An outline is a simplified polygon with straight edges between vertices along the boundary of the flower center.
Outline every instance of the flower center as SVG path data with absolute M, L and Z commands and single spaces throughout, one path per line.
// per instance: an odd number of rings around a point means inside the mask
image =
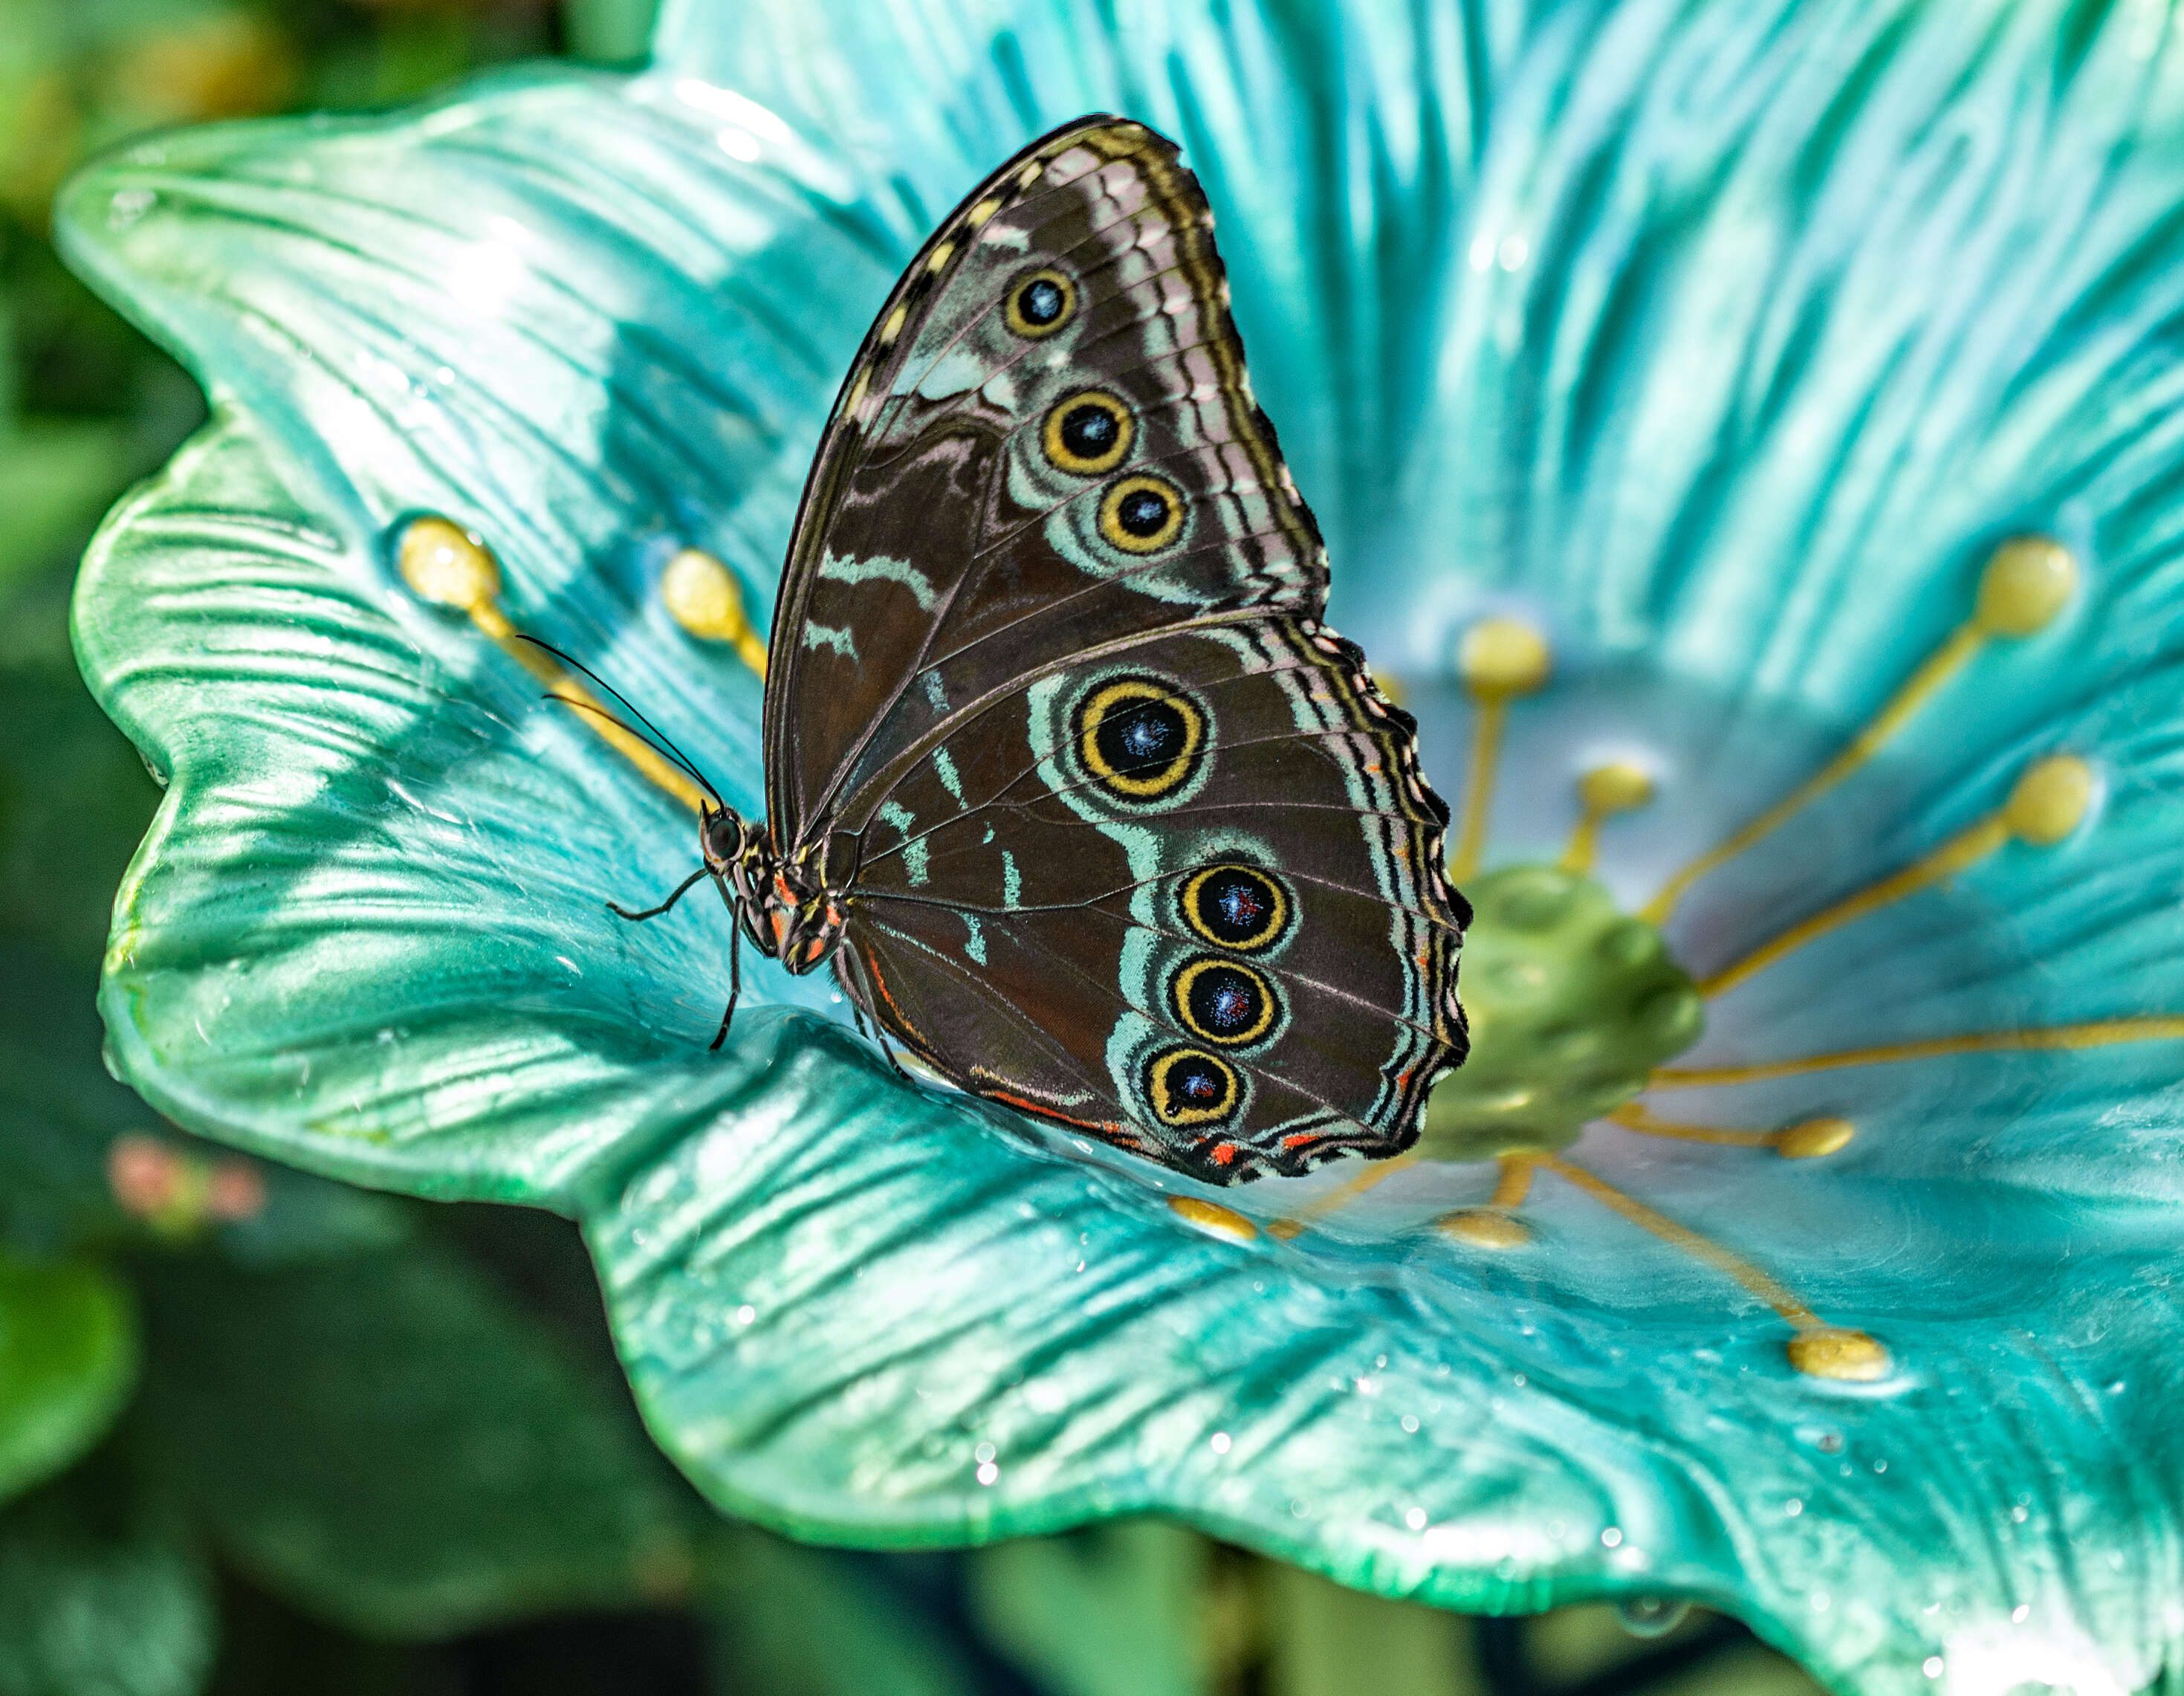
M 1576 1141 L 1585 1124 L 1624 1107 L 1645 1088 L 1653 1067 L 1691 1046 L 1704 1029 L 1702 1001 L 1691 979 L 1669 956 L 1654 925 L 1620 912 L 1603 885 L 1582 873 L 1535 863 L 1479 875 L 1467 889 L 1475 912 L 1462 951 L 1462 1000 L 1471 1023 L 1473 1046 L 1466 1063 L 1436 1088 L 1429 1105 L 1418 1152 L 1428 1160 L 1468 1163 L 1513 1152 L 1555 1152 Z

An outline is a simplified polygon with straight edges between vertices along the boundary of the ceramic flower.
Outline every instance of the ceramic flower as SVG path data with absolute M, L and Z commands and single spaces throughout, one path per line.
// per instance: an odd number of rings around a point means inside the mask
M 76 181 L 61 209 L 75 263 L 203 377 L 214 421 L 107 524 L 81 581 L 77 639 L 92 686 L 171 787 L 118 902 L 103 998 L 114 1063 L 164 1113 L 236 1145 L 365 1184 L 556 1208 L 584 1221 L 631 1375 L 658 1437 L 721 1505 L 805 1536 L 895 1547 L 979 1539 L 1159 1509 L 1379 1592 L 1495 1611 L 1603 1595 L 1685 1597 L 1734 1610 L 1842 1690 L 2138 1692 L 2180 1664 L 2177 1084 L 2184 1071 L 2180 527 L 2184 55 L 2160 11 L 2040 3 L 1386 8 L 689 2 L 671 8 L 644 74 L 504 77 L 388 120 L 233 126 L 144 143 Z M 592 687 L 516 635 L 547 639 L 621 692 L 754 812 L 764 618 L 812 447 L 850 354 L 908 254 L 958 196 L 1031 135 L 1106 108 L 1177 137 L 1214 204 L 1256 386 L 1331 542 L 1337 620 L 1407 692 L 1478 913 L 1463 974 L 1478 1040 L 1407 1159 L 1216 1193 L 894 1073 L 821 978 L 751 969 L 727 1046 L 706 1052 L 725 991 L 727 914 L 622 923 L 696 862 L 688 783 L 599 716 L 540 700 Z

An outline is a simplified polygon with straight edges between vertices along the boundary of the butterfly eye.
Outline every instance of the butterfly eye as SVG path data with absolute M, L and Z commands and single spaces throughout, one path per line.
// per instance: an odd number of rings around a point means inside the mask
M 1214 1054 L 1187 1046 L 1174 1046 L 1156 1052 L 1147 1063 L 1144 1076 L 1145 1093 L 1155 1115 L 1163 1124 L 1178 1127 L 1206 1125 L 1223 1121 L 1234 1114 L 1241 1094 L 1236 1071 Z
M 1048 460 L 1062 471 L 1081 474 L 1098 474 L 1118 466 L 1128 451 L 1134 435 L 1134 421 L 1128 406 L 1115 396 L 1102 391 L 1086 391 L 1065 399 L 1049 413 L 1041 435 Z
M 743 829 L 740 820 L 734 812 L 723 809 L 709 814 L 703 827 L 704 851 L 709 861 L 716 863 L 731 861 L 740 852 L 743 844 Z
M 1076 712 L 1078 754 L 1085 768 L 1112 795 L 1131 802 L 1163 799 L 1182 787 L 1197 772 L 1206 737 L 1206 713 L 1195 700 L 1156 678 L 1125 678 L 1104 683 L 1088 697 Z
M 1072 278 L 1051 267 L 1040 269 L 1014 284 L 1010 293 L 1005 315 L 1008 328 L 1017 336 L 1036 340 L 1056 332 L 1074 315 L 1078 301 L 1078 289 Z
M 1170 985 L 1170 1002 L 1179 1022 L 1193 1034 L 1212 1042 L 1233 1046 L 1260 1041 L 1273 1029 L 1281 1015 L 1280 1000 L 1269 980 L 1252 968 L 1216 957 L 1199 957 L 1184 966 Z
M 1295 908 L 1281 884 L 1256 868 L 1235 864 L 1216 864 L 1190 874 L 1179 892 L 1178 907 L 1184 923 L 1199 935 L 1218 946 L 1249 952 L 1263 949 L 1286 934 Z
M 1183 492 L 1163 478 L 1141 475 L 1122 479 L 1108 489 L 1100 504 L 1098 522 L 1101 536 L 1112 545 L 1133 554 L 1149 554 L 1170 544 L 1181 530 L 1185 510 Z

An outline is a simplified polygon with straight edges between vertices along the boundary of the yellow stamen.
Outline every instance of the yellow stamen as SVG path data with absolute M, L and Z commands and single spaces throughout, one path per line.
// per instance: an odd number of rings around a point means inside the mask
M 1792 1367 L 1807 1375 L 1839 1381 L 1870 1382 L 1887 1377 L 1894 1367 L 1886 1347 L 1867 1333 L 1855 1329 L 1824 1326 L 1799 1333 L 1786 1347 Z
M 1642 1203 L 1589 1170 L 1552 1155 L 1538 1155 L 1537 1163 L 1580 1188 L 1624 1219 L 1727 1276 L 1771 1308 L 1799 1333 L 1786 1346 L 1791 1366 L 1808 1375 L 1868 1381 L 1885 1376 L 1892 1368 L 1886 1347 L 1864 1332 L 1827 1324 L 1779 1280 L 1732 1251 Z
M 2090 803 L 2093 785 L 2091 770 L 2081 759 L 2063 755 L 2036 762 L 2022 775 L 2004 806 L 1918 861 L 1787 929 L 1740 961 L 1702 981 L 1697 987 L 1703 996 L 1719 995 L 1826 933 L 1971 868 L 2014 838 L 2037 845 L 2052 845 L 2075 830 Z
M 1607 1114 L 1608 1120 L 1636 1134 L 1674 1140 L 1724 1146 L 1773 1148 L 1785 1158 L 1814 1158 L 1837 1152 L 1854 1138 L 1855 1128 L 1849 1120 L 1837 1117 L 1814 1118 L 1774 1132 L 1710 1127 L 1660 1119 L 1635 1102 Z
M 698 549 L 685 547 L 669 563 L 660 580 L 660 594 L 671 616 L 687 631 L 700 639 L 731 644 L 744 663 L 762 680 L 766 674 L 768 650 L 748 619 L 739 587 L 725 565 L 715 556 Z
M 1699 878 L 1741 853 L 1864 765 L 1905 726 L 1919 709 L 1993 637 L 2023 638 L 2045 627 L 2065 605 L 2076 587 L 2077 566 L 2068 550 L 2049 538 L 2022 537 L 2006 541 L 1994 551 L 1984 569 L 1974 613 L 1928 656 L 1876 714 L 1822 770 L 1715 848 L 1680 869 L 1640 913 L 1658 926 Z
M 1561 868 L 1574 873 L 1589 873 L 1594 863 L 1601 823 L 1610 815 L 1642 806 L 1653 797 L 1653 779 L 1642 769 L 1630 763 L 1617 762 L 1591 769 L 1580 777 L 1578 789 L 1582 814 L 1561 859 Z
M 1284 1241 L 1292 1240 L 1312 1225 L 1357 1199 L 1396 1172 L 1415 1163 L 1418 1157 L 1412 1152 L 1365 1164 L 1342 1184 L 1304 1205 L 1293 1214 L 1272 1223 L 1268 1228 L 1269 1234 Z
M 1660 1119 L 1635 1102 L 1616 1109 L 1605 1116 L 1612 1122 L 1634 1133 L 1672 1140 L 1727 1146 L 1759 1147 L 1773 1144 L 1774 1133 L 1748 1130 L 1718 1129 Z
M 1552 656 L 1544 638 L 1532 627 L 1513 618 L 1484 620 L 1465 633 L 1458 650 L 1458 671 L 1477 707 L 1471 762 L 1457 845 L 1450 862 L 1450 876 L 1460 883 L 1476 873 L 1481 859 L 1508 700 L 1539 689 L 1552 671 Z
M 1534 1155 L 1507 1155 L 1501 1157 L 1496 1190 L 1483 1207 L 1452 1212 L 1436 1221 L 1436 1230 L 1469 1247 L 1502 1251 L 1524 1246 L 1531 1241 L 1531 1231 L 1512 1213 L 1528 1197 L 1532 1181 Z
M 2150 1040 L 2184 1040 L 2184 1015 L 2151 1015 L 2050 1027 L 1978 1033 L 1857 1049 L 1792 1059 L 1711 1068 L 1662 1068 L 1651 1074 L 1649 1087 L 1668 1089 L 1745 1084 L 1866 1065 L 1920 1060 L 1966 1053 L 2077 1050 Z
M 1850 1120 L 1838 1116 L 1824 1116 L 1805 1120 L 1775 1134 L 1774 1146 L 1782 1158 L 1797 1159 L 1822 1158 L 1839 1151 L 1854 1139 L 1855 1127 Z
M 1236 1243 L 1248 1243 L 1257 1236 L 1257 1227 L 1246 1217 L 1222 1205 L 1190 1196 L 1173 1196 L 1168 1198 L 1168 1208 L 1183 1221 L 1209 1235 Z
M 578 706 L 581 719 L 655 784 L 697 812 L 707 799 L 689 778 L 639 738 L 608 720 L 604 706 L 544 651 L 524 641 L 498 605 L 502 579 L 495 557 L 480 539 L 442 516 L 417 517 L 405 527 L 397 545 L 397 563 L 403 577 L 422 600 L 463 611 L 482 634 L 556 695 Z

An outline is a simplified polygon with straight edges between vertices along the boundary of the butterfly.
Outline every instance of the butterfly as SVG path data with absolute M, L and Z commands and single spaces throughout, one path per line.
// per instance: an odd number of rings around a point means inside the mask
M 1173 144 L 1136 122 L 1095 114 L 1055 131 L 1003 165 L 940 224 L 889 298 L 849 371 L 809 475 L 776 608 L 764 708 L 766 820 L 704 808 L 703 860 L 754 945 L 800 974 L 829 963 L 862 1018 L 961 1088 L 1217 1185 L 1305 1171 L 1337 1155 L 1392 1155 L 1413 1142 L 1426 1094 L 1467 1051 L 1456 968 L 1468 907 L 1442 871 L 1447 811 L 1419 773 L 1413 720 L 1375 688 L 1357 648 L 1325 626 L 1326 549 L 1251 390 L 1206 198 Z

